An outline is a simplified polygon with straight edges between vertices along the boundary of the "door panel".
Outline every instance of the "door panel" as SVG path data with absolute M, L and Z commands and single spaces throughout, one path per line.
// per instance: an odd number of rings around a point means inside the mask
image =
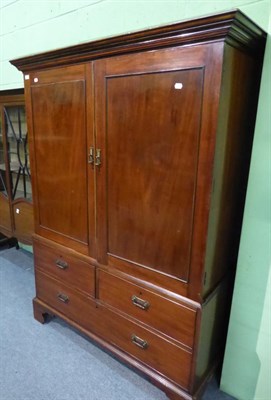
M 148 268 L 173 276 L 185 281 L 188 279 L 191 245 L 198 156 L 204 69 L 200 67 L 167 71 L 163 70 L 145 73 L 126 73 L 121 70 L 114 74 L 110 74 L 110 61 L 107 61 L 107 70 L 104 77 L 104 122 L 106 150 L 106 195 L 105 200 L 107 211 L 106 251 L 112 263 L 112 257 L 117 265 L 119 259 L 130 264 Z M 99 143 L 99 117 L 98 119 L 97 139 Z M 99 102 L 99 92 L 97 98 Z
M 73 241 L 88 245 L 88 206 L 87 183 L 87 147 L 85 85 L 84 75 L 74 80 L 71 67 L 71 77 L 69 81 L 69 73 L 66 67 L 62 79 L 60 75 L 50 81 L 50 71 L 38 77 L 39 83 L 31 87 L 31 92 L 33 108 L 32 113 L 35 148 L 35 162 L 37 181 L 37 192 L 39 216 L 39 230 L 42 235 L 71 246 Z

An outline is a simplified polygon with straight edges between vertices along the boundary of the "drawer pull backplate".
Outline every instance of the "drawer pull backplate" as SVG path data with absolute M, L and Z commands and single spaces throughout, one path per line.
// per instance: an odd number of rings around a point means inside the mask
M 57 296 L 58 299 L 64 303 L 68 303 L 69 301 L 69 297 L 66 295 L 62 293 L 59 293 Z
M 57 267 L 64 270 L 68 268 L 68 263 L 63 260 L 59 259 L 57 261 L 56 259 L 56 263 L 55 261 Z
M 133 333 L 131 337 L 132 343 L 133 343 L 142 349 L 147 349 L 149 345 L 148 346 L 148 342 L 140 338 L 134 334 Z
M 141 309 L 146 310 L 149 308 L 150 304 L 149 302 L 138 297 L 134 295 L 133 295 L 131 299 L 133 304 Z

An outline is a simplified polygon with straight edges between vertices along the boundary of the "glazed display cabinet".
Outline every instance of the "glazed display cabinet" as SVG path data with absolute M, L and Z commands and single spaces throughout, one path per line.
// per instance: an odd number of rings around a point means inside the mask
M 206 382 L 222 360 L 243 214 L 266 34 L 239 10 L 225 13 L 31 56 L 12 61 L 24 74 L 35 214 L 34 252 L 36 285 L 33 316 L 43 324 L 47 315 L 57 315 L 86 334 L 117 357 L 144 374 L 173 400 L 189 400 L 199 398 Z
M 0 114 L 1 118 L 0 129 L 0 232 L 7 237 L 14 237 L 19 241 L 25 244 L 31 244 L 33 231 L 33 211 L 32 200 L 31 177 L 29 155 L 28 137 L 24 99 L 23 91 L 18 90 L 16 91 L 6 91 L 0 93 Z

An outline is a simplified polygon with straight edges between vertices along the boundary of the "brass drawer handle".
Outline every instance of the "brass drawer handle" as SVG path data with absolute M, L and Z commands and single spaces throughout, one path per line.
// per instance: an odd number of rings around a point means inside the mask
M 64 270 L 68 268 L 68 263 L 64 261 L 59 259 L 60 260 L 56 260 L 56 263 L 55 261 L 57 267 L 63 270 Z
M 149 345 L 148 346 L 148 342 L 140 338 L 134 334 L 133 333 L 131 337 L 132 343 L 133 343 L 142 349 L 147 349 Z
M 133 295 L 131 299 L 133 304 L 141 309 L 146 310 L 149 308 L 150 304 L 149 302 L 138 297 L 134 295 Z
M 92 147 L 90 147 L 89 152 L 88 159 L 88 163 L 90 164 L 94 164 L 94 148 Z
M 62 293 L 59 293 L 57 296 L 58 299 L 64 303 L 68 303 L 69 301 L 69 297 L 66 295 Z
M 95 164 L 95 166 L 100 167 L 101 165 L 101 149 L 96 149 Z

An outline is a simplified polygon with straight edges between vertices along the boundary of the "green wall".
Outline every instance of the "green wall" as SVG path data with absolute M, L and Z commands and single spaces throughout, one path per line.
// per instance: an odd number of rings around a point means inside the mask
M 221 383 L 222 389 L 241 400 L 271 400 L 270 383 L 271 379 L 270 366 L 270 343 L 271 339 L 270 328 L 270 283 L 270 238 L 271 226 L 270 207 L 271 203 L 270 194 L 270 172 L 271 134 L 270 129 L 271 91 L 270 40 L 269 36 L 264 66 L 248 190 L 231 317 Z M 137 0 L 60 0 L 0 0 L 0 90 L 23 87 L 22 75 L 8 62 L 10 59 L 110 36 L 231 9 L 239 8 L 271 34 L 271 4 L 269 0 L 215 0 L 211 1 L 179 0 Z

